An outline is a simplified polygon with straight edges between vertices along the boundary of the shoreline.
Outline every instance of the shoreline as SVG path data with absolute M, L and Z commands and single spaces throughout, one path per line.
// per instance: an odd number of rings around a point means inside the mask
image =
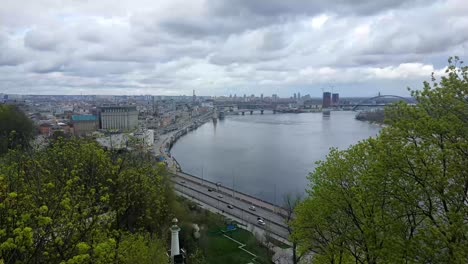
M 180 138 L 185 135 L 189 132 L 194 130 L 211 120 L 212 113 L 210 113 L 198 118 L 190 123 L 175 131 L 171 132 L 161 135 L 162 139 L 158 140 L 158 141 L 154 146 L 154 155 L 163 157 L 168 170 L 174 170 L 177 172 L 182 172 L 180 165 L 177 161 L 171 154 L 170 152 L 173 146 L 177 141 Z

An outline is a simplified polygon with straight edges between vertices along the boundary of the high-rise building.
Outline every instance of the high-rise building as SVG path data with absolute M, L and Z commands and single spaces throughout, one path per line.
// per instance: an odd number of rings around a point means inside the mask
M 263 102 L 263 92 L 260 97 Z
M 272 94 L 272 99 L 274 102 L 278 100 L 278 98 L 277 94 Z
M 337 93 L 333 93 L 332 96 L 332 104 L 333 106 L 337 106 L 339 103 L 339 94 Z
M 131 130 L 137 128 L 138 124 L 138 112 L 135 106 L 101 106 L 99 115 L 100 119 L 100 128 L 108 130 L 115 129 L 125 131 Z
M 301 96 L 300 91 L 297 96 L 298 98 L 296 99 L 300 100 L 301 98 Z
M 293 96 L 294 100 L 298 99 L 297 98 L 297 94 L 295 92 Z
M 329 108 L 331 105 L 331 93 L 329 92 L 325 92 L 323 93 L 322 108 Z

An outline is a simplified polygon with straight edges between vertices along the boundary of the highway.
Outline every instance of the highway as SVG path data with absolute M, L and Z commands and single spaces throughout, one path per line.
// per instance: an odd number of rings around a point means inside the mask
M 189 196 L 203 205 L 208 205 L 217 209 L 224 213 L 227 216 L 231 216 L 241 220 L 241 224 L 250 224 L 267 232 L 269 232 L 285 240 L 288 240 L 289 234 L 283 217 L 267 209 L 261 207 L 253 203 L 232 196 L 232 192 L 230 193 L 223 192 L 220 187 L 219 193 L 213 183 L 206 184 L 205 180 L 203 185 L 199 182 L 177 175 L 172 174 L 175 190 Z M 264 218 L 265 226 L 258 223 L 258 217 Z M 255 210 L 248 209 L 253 205 L 255 206 Z M 232 205 L 233 208 L 229 208 L 228 205 Z M 208 191 L 208 189 L 212 189 L 212 191 Z

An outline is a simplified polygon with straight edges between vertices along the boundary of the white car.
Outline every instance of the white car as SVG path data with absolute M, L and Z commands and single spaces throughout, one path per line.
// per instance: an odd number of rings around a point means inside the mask
M 222 194 L 218 194 L 217 197 L 219 198 L 223 198 L 223 195 Z
M 257 220 L 257 223 L 261 225 L 265 225 L 266 224 L 264 220 L 263 219 L 259 217 Z
M 249 210 L 254 211 L 256 211 L 255 205 L 254 207 L 253 205 L 249 207 Z

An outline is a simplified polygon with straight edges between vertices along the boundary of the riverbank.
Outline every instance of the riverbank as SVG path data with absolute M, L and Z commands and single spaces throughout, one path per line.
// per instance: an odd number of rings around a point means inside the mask
M 163 158 L 166 164 L 168 169 L 174 171 L 181 171 L 181 168 L 177 161 L 170 153 L 170 151 L 175 142 L 181 137 L 185 135 L 189 132 L 199 127 L 209 121 L 212 117 L 212 113 L 208 113 L 204 115 L 193 120 L 188 124 L 181 124 L 181 128 L 171 132 L 161 135 L 154 145 L 154 154 Z

